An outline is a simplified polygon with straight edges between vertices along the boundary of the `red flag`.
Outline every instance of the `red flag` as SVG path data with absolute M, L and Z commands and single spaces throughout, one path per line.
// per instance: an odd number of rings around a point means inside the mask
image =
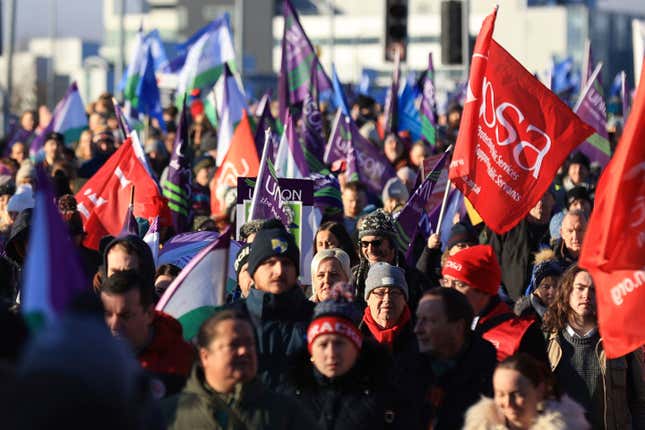
M 645 313 L 643 309 L 645 298 L 645 147 L 645 79 L 645 67 L 641 73 L 640 82 L 633 106 L 621 139 L 615 153 L 601 177 L 597 187 L 594 210 L 588 225 L 579 261 L 580 266 L 589 270 L 595 282 L 600 331 L 604 349 L 608 358 L 620 357 L 645 344 Z
M 124 217 L 127 212 L 130 201 L 132 184 L 135 188 L 134 214 L 139 217 L 146 218 L 150 220 L 157 216 L 161 225 L 170 225 L 170 215 L 165 198 L 161 194 L 158 187 L 134 152 L 131 138 L 127 138 L 121 146 L 107 161 L 88 181 L 75 196 L 78 202 L 78 209 L 82 216 L 86 234 L 84 245 L 93 249 L 98 249 L 100 239 L 107 234 L 117 236 L 122 230 Z
M 252 134 L 246 111 L 244 111 L 241 121 L 236 128 L 232 138 L 230 147 L 221 165 L 218 169 L 210 184 L 211 194 L 211 213 L 214 215 L 221 215 L 226 206 L 221 192 L 223 187 L 237 187 L 237 176 L 248 177 L 253 177 L 257 176 L 259 165 L 259 160 L 253 134 Z
M 477 39 L 472 60 L 468 92 L 456 145 L 450 167 L 450 178 L 471 202 L 488 226 L 497 233 L 502 234 L 516 225 L 537 202 L 548 188 L 558 169 L 571 151 L 593 133 L 593 129 L 582 121 L 555 95 L 544 86 L 492 38 L 496 10 L 485 19 Z

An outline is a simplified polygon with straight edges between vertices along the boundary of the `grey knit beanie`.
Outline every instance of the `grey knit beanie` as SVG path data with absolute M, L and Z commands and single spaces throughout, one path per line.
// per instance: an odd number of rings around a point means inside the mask
M 370 294 L 374 289 L 382 287 L 397 288 L 401 289 L 406 297 L 406 302 L 409 298 L 409 295 L 407 282 L 405 278 L 405 271 L 399 267 L 383 262 L 375 262 L 370 267 L 365 282 L 364 298 L 366 302 Z

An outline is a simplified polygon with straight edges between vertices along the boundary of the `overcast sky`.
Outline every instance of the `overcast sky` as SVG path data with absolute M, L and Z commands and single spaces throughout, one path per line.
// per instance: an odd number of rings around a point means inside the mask
M 102 0 L 16 0 L 16 43 L 18 48 L 25 47 L 27 39 L 35 37 L 48 37 L 50 30 L 50 8 L 52 3 L 56 3 L 58 20 L 57 33 L 60 37 L 80 37 L 88 40 L 101 41 L 103 36 L 102 7 Z M 2 7 L 6 9 L 5 1 Z M 2 10 L 5 15 L 7 10 Z

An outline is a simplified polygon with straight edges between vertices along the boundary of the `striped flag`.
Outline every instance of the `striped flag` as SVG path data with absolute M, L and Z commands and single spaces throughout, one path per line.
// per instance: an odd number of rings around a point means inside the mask
M 178 95 L 176 100 L 180 103 L 195 87 L 204 90 L 213 86 L 221 74 L 223 63 L 235 61 L 235 54 L 233 40 L 231 34 L 228 13 L 223 16 L 215 20 L 205 28 L 200 30 L 201 33 L 195 42 L 188 48 L 185 61 L 179 74 Z
M 290 109 L 285 119 L 285 128 L 279 144 L 275 164 L 277 177 L 282 178 L 304 179 L 309 177 L 309 170 L 302 147 L 298 141 L 296 130 L 295 120 L 291 115 Z
M 283 0 L 284 28 L 282 42 L 282 48 L 281 67 L 278 85 L 280 108 L 280 120 L 284 121 L 287 107 L 303 102 L 309 90 L 310 75 L 315 74 L 319 92 L 333 88 L 331 82 L 320 63 L 313 59 L 317 59 L 315 51 L 300 22 L 297 13 L 290 0 Z
M 170 285 L 157 304 L 156 310 L 165 312 L 178 320 L 182 326 L 184 338 L 188 340 L 193 338 L 197 333 L 203 321 L 213 314 L 216 308 L 224 304 L 227 278 L 227 270 L 222 269 L 228 267 L 228 253 L 230 245 L 230 230 L 227 229 L 215 240 L 199 252 L 183 269 Z
M 46 128 L 37 136 L 32 141 L 30 147 L 30 155 L 35 156 L 44 146 L 46 136 L 51 132 L 57 132 L 63 134 L 65 139 L 65 143 L 67 147 L 72 147 L 74 142 L 77 142 L 82 132 L 88 125 L 85 107 L 78 90 L 77 83 L 73 82 L 68 89 L 66 93 L 56 106 L 50 122 Z
M 243 91 L 238 85 L 237 81 L 228 66 L 224 64 L 224 69 L 213 89 L 206 99 L 205 108 L 206 112 L 215 110 L 217 122 L 213 123 L 218 125 L 218 129 L 217 166 L 221 165 L 229 149 L 235 128 L 242 119 L 244 113 L 247 109 L 246 98 Z M 210 106 L 214 103 L 213 107 Z
M 40 327 L 44 324 L 51 322 L 62 313 L 71 300 L 79 293 L 90 290 L 90 282 L 85 276 L 76 249 L 69 236 L 67 227 L 64 223 L 56 206 L 50 182 L 45 172 L 40 167 L 37 171 L 38 187 L 35 197 L 35 205 L 30 240 L 28 245 L 24 273 L 24 282 L 21 292 L 21 313 L 32 329 Z
M 168 206 L 171 211 L 175 233 L 182 233 L 190 230 L 192 223 L 192 210 L 191 200 L 192 194 L 191 175 L 191 163 L 189 159 L 186 155 L 186 151 L 189 147 L 188 120 L 188 112 L 185 101 L 184 102 L 173 148 L 168 167 L 168 173 L 166 178 L 162 184 L 162 193 L 168 200 Z

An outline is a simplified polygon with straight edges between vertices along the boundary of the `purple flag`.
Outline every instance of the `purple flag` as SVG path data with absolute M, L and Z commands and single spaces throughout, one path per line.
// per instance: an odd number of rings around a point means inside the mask
M 328 141 L 325 150 L 323 161 L 328 165 L 333 165 L 338 161 L 345 159 L 349 148 L 349 142 L 351 142 L 351 135 L 349 127 L 350 118 L 344 115 L 340 109 L 338 109 L 332 125 L 332 127 Z M 332 167 L 333 172 L 340 169 Z
M 184 97 L 183 106 L 170 160 L 166 179 L 162 182 L 162 193 L 168 200 L 168 206 L 171 211 L 175 233 L 182 233 L 191 230 L 192 224 L 192 204 L 191 163 L 186 154 L 189 144 L 188 110 L 186 106 L 186 102 Z
M 270 152 L 271 147 L 270 140 L 270 130 L 266 130 L 264 149 L 255 184 L 249 212 L 249 220 L 278 218 L 287 228 L 291 223 L 291 217 L 285 203 L 282 198 L 281 191 L 275 172 L 274 164 Z
M 432 53 L 429 54 L 428 67 L 422 85 L 422 95 L 420 108 L 421 116 L 422 134 L 426 141 L 432 145 L 435 145 L 436 141 L 435 127 L 437 126 L 437 118 L 434 79 L 434 71 Z
M 360 134 L 353 122 L 339 112 L 335 123 L 335 127 L 332 131 L 326 152 L 326 162 L 330 164 L 343 160 L 347 160 L 347 177 L 355 171 L 358 179 L 366 185 L 371 192 L 380 195 L 387 181 L 397 174 L 382 152 Z M 350 163 L 350 156 L 356 161 Z
M 129 136 L 132 131 L 131 127 L 125 116 L 121 107 L 115 98 L 113 98 L 113 103 L 115 110 L 115 115 L 117 119 L 118 124 L 124 140 Z
M 90 291 L 90 284 L 85 275 L 75 247 L 68 234 L 68 229 L 54 203 L 54 196 L 51 185 L 45 171 L 38 167 L 37 172 L 38 187 L 35 197 L 36 202 L 32 221 L 31 234 L 26 256 L 23 286 L 21 292 L 21 311 L 31 328 L 37 328 L 59 316 L 76 295 L 85 291 Z
M 119 237 L 125 237 L 123 236 L 133 235 L 138 236 L 139 234 L 138 228 L 138 224 L 135 217 L 133 213 L 133 204 L 130 204 L 128 207 L 122 228 L 120 234 L 119 232 Z
M 282 46 L 281 68 L 279 78 L 280 120 L 284 121 L 287 107 L 304 101 L 307 94 L 311 75 L 315 73 L 319 92 L 332 88 L 331 81 L 319 63 L 314 64 L 315 52 L 311 43 L 303 29 L 295 9 L 289 0 L 283 0 L 284 28 Z
M 386 135 L 389 133 L 396 133 L 398 130 L 398 95 L 400 75 L 400 56 L 397 50 L 395 57 L 393 76 L 391 86 L 389 89 L 386 98 L 384 108 L 384 130 Z
M 408 248 L 413 246 L 412 242 L 416 234 L 421 217 L 425 212 L 425 206 L 431 195 L 433 187 L 437 182 L 442 171 L 448 154 L 444 153 L 420 186 L 414 193 L 403 208 L 395 218 L 396 221 L 395 226 L 397 230 L 397 240 L 399 249 L 403 252 L 407 252 Z
M 262 97 L 258 105 L 256 113 L 259 118 L 256 127 L 255 136 L 254 138 L 257 151 L 258 154 L 262 154 L 265 140 L 265 132 L 267 128 L 270 128 L 272 132 L 272 139 L 277 142 L 278 138 L 275 132 L 277 130 L 275 120 L 271 114 L 270 105 L 271 103 L 270 92 L 266 92 Z
M 605 168 L 610 159 L 611 153 L 606 126 L 607 114 L 602 85 L 599 79 L 602 63 L 599 63 L 588 79 L 583 89 L 577 104 L 573 109 L 583 121 L 592 126 L 597 131 L 579 146 L 579 150 L 589 157 L 590 161 L 595 162 Z
M 309 166 L 309 170 L 318 172 L 324 169 L 323 160 L 325 149 L 323 126 L 323 118 L 318 105 L 318 100 L 319 88 L 317 74 L 312 73 L 310 77 L 310 84 L 304 100 L 301 115 L 301 132 L 303 148 L 306 160 Z M 318 60 L 315 56 L 313 60 L 314 67 L 318 66 Z

